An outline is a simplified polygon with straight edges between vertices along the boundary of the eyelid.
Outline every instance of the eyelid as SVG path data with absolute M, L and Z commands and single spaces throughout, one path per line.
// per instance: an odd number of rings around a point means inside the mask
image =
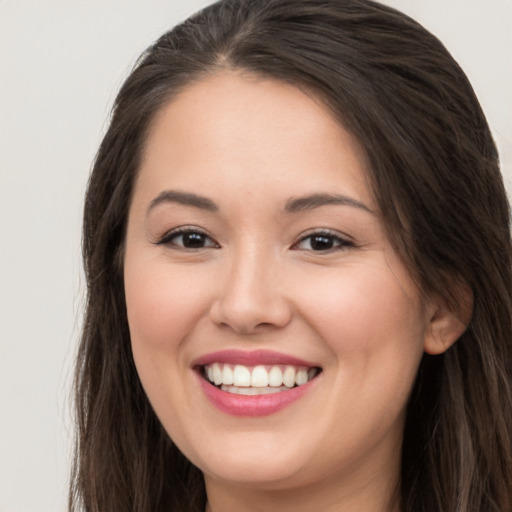
M 172 245 L 177 248 L 188 250 L 192 248 L 182 247 L 178 245 L 171 243 L 173 238 L 174 238 L 187 233 L 197 233 L 203 235 L 210 240 L 214 244 L 211 246 L 206 246 L 199 249 L 214 247 L 215 248 L 221 247 L 220 246 L 217 241 L 205 230 L 196 226 L 190 225 L 176 227 L 164 233 L 154 244 L 158 246 L 159 245 L 165 245 L 167 244 Z
M 313 251 L 318 253 L 325 252 L 323 253 L 355 247 L 355 242 L 348 236 L 343 234 L 338 231 L 326 228 L 312 228 L 300 234 L 295 242 L 293 243 L 291 248 L 295 250 L 299 250 L 298 245 L 309 238 L 316 236 L 326 236 L 338 240 L 336 241 L 340 244 L 332 248 L 321 251 Z

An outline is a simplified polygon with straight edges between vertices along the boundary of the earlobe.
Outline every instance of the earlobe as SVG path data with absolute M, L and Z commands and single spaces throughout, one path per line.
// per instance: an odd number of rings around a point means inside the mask
M 424 351 L 431 355 L 437 355 L 443 353 L 447 350 L 456 342 L 466 329 L 471 318 L 473 307 L 473 295 L 469 285 L 462 285 L 458 287 L 456 297 L 458 298 L 456 311 L 447 306 L 445 301 L 432 306 L 430 313 L 430 318 L 424 344 Z

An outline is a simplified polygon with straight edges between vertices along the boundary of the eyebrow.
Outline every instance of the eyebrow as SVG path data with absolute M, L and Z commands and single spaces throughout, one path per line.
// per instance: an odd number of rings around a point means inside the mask
M 309 210 L 328 205 L 338 205 L 354 207 L 361 209 L 369 213 L 374 214 L 372 210 L 363 203 L 348 196 L 337 194 L 317 193 L 297 198 L 292 198 L 288 200 L 285 206 L 285 211 L 289 213 L 294 213 L 306 210 Z
M 208 211 L 214 212 L 218 210 L 218 207 L 211 199 L 191 193 L 172 190 L 164 190 L 157 197 L 152 200 L 148 208 L 148 213 L 157 206 L 164 203 L 176 203 L 197 208 Z
M 296 198 L 290 198 L 286 203 L 284 212 L 293 213 L 309 210 L 328 205 L 336 205 L 349 206 L 361 209 L 369 213 L 374 214 L 374 212 L 363 203 L 350 197 L 339 194 L 316 193 Z M 173 190 L 164 190 L 155 198 L 151 202 L 148 208 L 148 213 L 157 206 L 164 203 L 175 203 L 193 207 L 212 212 L 218 211 L 218 206 L 209 198 L 192 193 L 184 192 Z

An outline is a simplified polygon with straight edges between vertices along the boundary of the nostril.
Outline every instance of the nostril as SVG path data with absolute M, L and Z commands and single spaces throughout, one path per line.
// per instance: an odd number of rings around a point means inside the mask
M 217 295 L 211 305 L 210 314 L 211 321 L 224 329 L 228 327 L 240 334 L 249 334 L 287 325 L 291 318 L 291 307 L 286 297 L 282 292 L 284 288 L 276 275 L 277 271 L 267 264 L 268 256 L 267 252 L 254 255 L 254 250 L 247 249 L 243 254 L 241 248 L 238 260 L 229 267 L 227 275 L 219 276 L 219 287 L 217 291 Z

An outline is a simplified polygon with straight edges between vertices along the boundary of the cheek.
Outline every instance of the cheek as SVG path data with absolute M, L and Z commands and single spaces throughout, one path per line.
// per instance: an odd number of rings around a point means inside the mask
M 186 268 L 174 268 L 161 262 L 149 261 L 134 257 L 127 257 L 125 264 L 125 289 L 128 319 L 133 348 L 135 355 L 158 356 L 160 352 L 167 352 L 177 349 L 183 339 L 201 320 L 207 313 L 207 307 L 209 300 L 209 291 L 200 272 L 187 272 Z
M 411 340 L 423 337 L 425 330 L 425 309 L 418 291 L 408 276 L 397 274 L 386 265 L 377 263 L 360 268 L 356 266 L 347 267 L 322 279 L 317 276 L 311 280 L 304 296 L 305 310 L 310 312 L 308 316 L 326 335 L 328 339 L 341 349 L 360 351 L 381 344 L 385 339 L 389 344 L 402 343 L 407 337 Z
M 426 312 L 419 292 L 405 273 L 399 273 L 384 263 L 377 263 L 360 268 L 355 265 L 346 267 L 324 279 L 319 276 L 311 280 L 307 292 L 303 296 L 304 316 L 332 351 L 332 364 L 339 379 L 359 384 L 361 392 L 368 392 L 368 397 L 392 394 L 394 386 L 397 394 L 406 397 L 410 390 L 422 355 L 426 329 Z
M 335 445 L 346 447 L 346 439 L 361 449 L 369 449 L 391 432 L 400 438 L 406 403 L 409 397 L 423 352 L 423 343 L 426 329 L 424 307 L 417 290 L 406 275 L 398 275 L 381 263 L 358 270 L 356 266 L 347 267 L 324 281 L 318 274 L 310 283 L 307 294 L 303 293 L 304 316 L 331 353 L 328 365 L 325 369 L 325 377 L 334 392 L 327 394 L 315 415 L 319 422 L 324 421 L 323 431 L 333 433 L 333 441 L 324 456 L 327 460 Z M 323 410 L 332 411 L 329 415 L 323 414 Z
M 187 414 L 190 397 L 184 391 L 184 385 L 187 381 L 188 366 L 186 362 L 190 360 L 189 348 L 186 342 L 190 333 L 201 323 L 207 312 L 208 292 L 201 273 L 173 268 L 159 260 L 128 253 L 125 262 L 124 278 L 128 320 L 134 361 L 142 385 L 155 412 L 168 432 L 172 432 L 174 441 L 186 439 L 186 429 L 182 426 L 194 421 Z M 180 417 L 173 411 L 183 411 Z

